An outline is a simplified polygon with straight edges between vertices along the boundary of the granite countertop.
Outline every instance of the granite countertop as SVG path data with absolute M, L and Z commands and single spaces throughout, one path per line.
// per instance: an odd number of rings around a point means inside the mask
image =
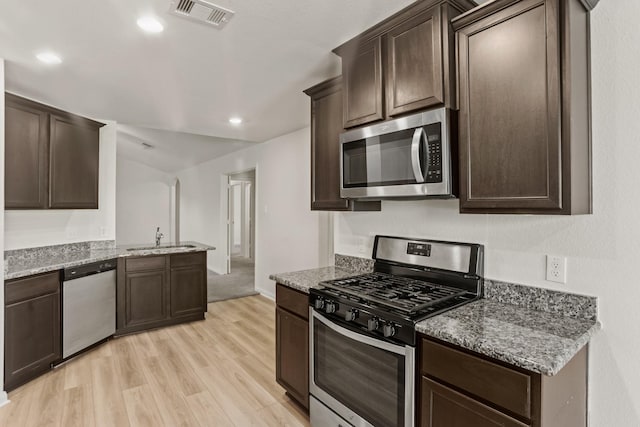
M 417 323 L 415 331 L 531 371 L 547 375 L 556 375 L 601 327 L 596 317 L 596 298 L 513 284 L 485 280 L 485 292 L 490 296 Z M 362 274 L 353 263 L 341 262 L 339 267 L 328 267 L 270 275 L 270 279 L 308 294 L 310 288 L 318 287 L 319 282 Z
M 567 317 L 559 314 L 540 311 L 487 299 L 482 299 L 422 321 L 416 325 L 416 331 L 424 334 L 531 371 L 547 375 L 556 375 L 602 326 L 597 320 Z
M 326 267 L 285 273 L 271 274 L 269 278 L 281 284 L 308 294 L 310 288 L 318 287 L 319 282 L 343 278 L 360 274 L 360 272 L 340 267 Z
M 131 256 L 156 255 L 214 250 L 215 247 L 192 241 L 180 242 L 180 245 L 190 245 L 194 247 L 178 247 L 171 248 L 167 246 L 176 244 L 164 244 L 156 248 L 153 244 L 117 246 L 108 244 L 102 245 L 79 245 L 73 244 L 9 251 L 13 253 L 5 260 L 5 280 L 13 279 L 86 264 L 109 259 Z

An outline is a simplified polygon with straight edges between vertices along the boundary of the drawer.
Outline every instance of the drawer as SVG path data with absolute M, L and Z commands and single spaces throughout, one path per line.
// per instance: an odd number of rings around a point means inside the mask
M 125 264 L 127 272 L 143 271 L 164 269 L 166 265 L 166 258 L 165 254 L 160 256 L 150 256 L 131 258 L 125 258 Z
M 507 410 L 530 419 L 531 415 L 531 395 L 532 379 L 530 375 L 481 358 L 422 338 L 421 372 L 426 375 L 439 380 Z
M 12 280 L 5 283 L 5 304 L 7 305 L 52 293 L 58 292 L 60 288 L 60 270 L 54 272 Z
M 195 252 L 193 253 L 186 253 L 174 254 L 170 255 L 170 261 L 171 267 L 177 267 L 195 265 L 202 265 L 206 263 L 206 252 Z
M 276 304 L 282 308 L 287 310 L 303 318 L 308 320 L 309 300 L 309 296 L 304 293 L 287 287 L 278 283 L 276 285 Z

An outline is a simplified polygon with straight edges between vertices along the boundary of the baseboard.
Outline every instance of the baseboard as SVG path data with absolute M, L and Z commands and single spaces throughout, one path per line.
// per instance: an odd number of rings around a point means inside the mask
M 1 391 L 3 392 L 0 392 L 0 407 L 1 407 L 11 402 L 10 401 L 8 398 L 8 394 L 5 391 Z
M 275 301 L 275 296 L 273 293 L 264 291 L 265 290 L 260 289 L 256 289 L 257 292 L 261 295 L 273 301 Z

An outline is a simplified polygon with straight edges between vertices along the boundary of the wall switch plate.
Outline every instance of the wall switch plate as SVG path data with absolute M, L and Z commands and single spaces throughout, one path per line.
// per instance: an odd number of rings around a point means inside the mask
M 561 283 L 566 283 L 566 257 L 559 256 L 555 255 L 546 255 L 546 280 Z

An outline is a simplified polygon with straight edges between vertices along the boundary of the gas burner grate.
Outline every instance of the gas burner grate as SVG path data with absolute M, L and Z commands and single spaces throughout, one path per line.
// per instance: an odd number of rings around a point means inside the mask
M 383 273 L 371 273 L 348 278 L 324 282 L 321 285 L 364 300 L 378 303 L 387 306 L 405 313 L 410 314 L 423 310 L 428 307 L 466 293 L 462 290 L 432 283 Z

